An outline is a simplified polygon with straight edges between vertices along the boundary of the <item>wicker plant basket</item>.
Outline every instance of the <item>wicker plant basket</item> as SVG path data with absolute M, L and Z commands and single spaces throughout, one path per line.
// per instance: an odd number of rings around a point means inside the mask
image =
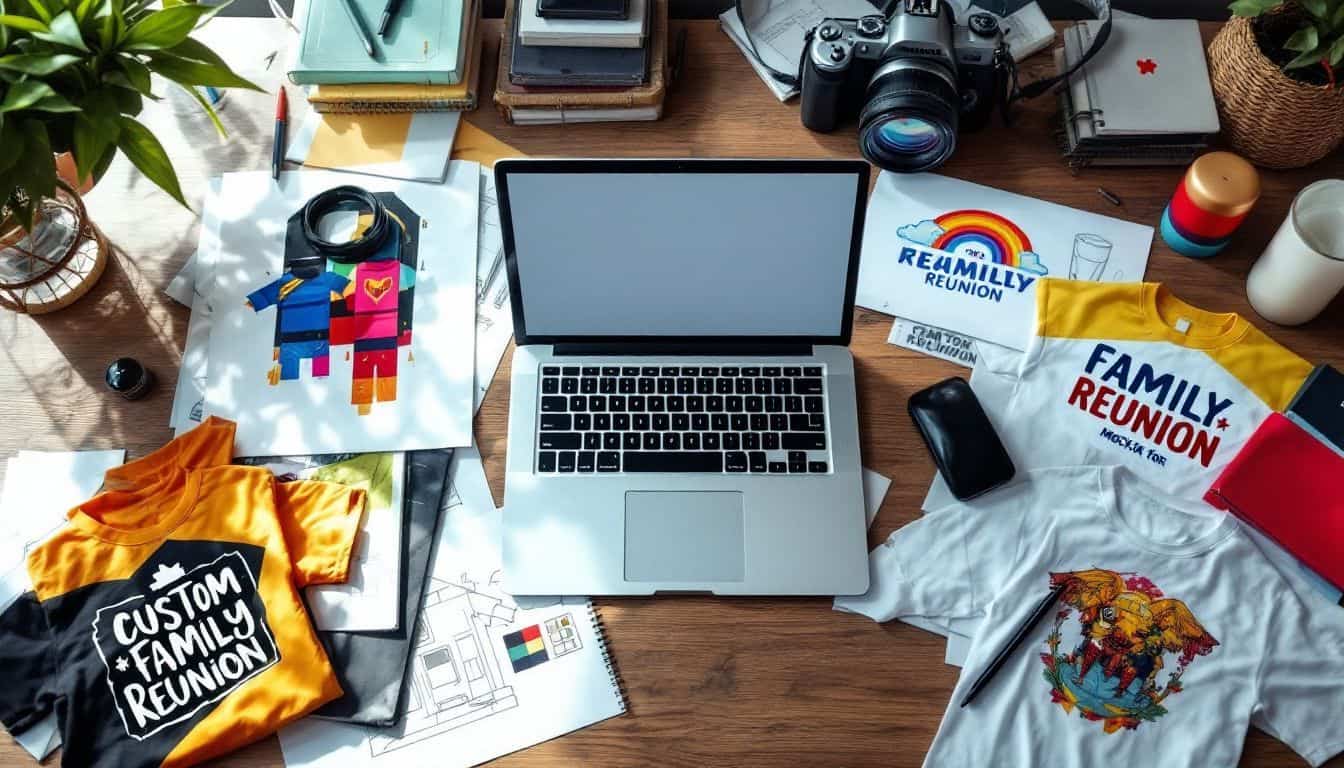
M 1237 152 L 1259 166 L 1279 169 L 1305 166 L 1326 156 L 1344 141 L 1344 89 L 1310 85 L 1288 77 L 1260 51 L 1249 18 L 1234 18 L 1221 29 L 1209 47 L 1209 69 L 1223 134 Z

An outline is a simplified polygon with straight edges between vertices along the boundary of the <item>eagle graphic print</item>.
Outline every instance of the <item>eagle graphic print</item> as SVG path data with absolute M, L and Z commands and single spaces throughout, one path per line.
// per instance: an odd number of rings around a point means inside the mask
M 1166 714 L 1170 698 L 1183 690 L 1181 679 L 1196 657 L 1210 655 L 1219 644 L 1183 601 L 1165 595 L 1150 579 L 1136 574 L 1099 569 L 1050 573 L 1050 587 L 1063 587 L 1052 630 L 1046 640 L 1047 650 L 1040 655 L 1053 702 L 1070 714 L 1076 710 L 1083 719 L 1100 723 L 1106 733 L 1137 729 L 1143 722 L 1153 722 Z M 1082 637 L 1074 648 L 1061 651 L 1066 622 L 1076 615 Z M 1163 675 L 1172 660 L 1175 667 Z

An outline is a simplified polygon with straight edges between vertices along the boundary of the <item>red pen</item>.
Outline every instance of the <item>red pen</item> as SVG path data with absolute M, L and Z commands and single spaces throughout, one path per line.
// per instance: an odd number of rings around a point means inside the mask
M 284 149 L 288 111 L 286 90 L 283 86 L 279 86 L 276 107 L 272 162 L 272 178 L 277 180 L 280 171 Z

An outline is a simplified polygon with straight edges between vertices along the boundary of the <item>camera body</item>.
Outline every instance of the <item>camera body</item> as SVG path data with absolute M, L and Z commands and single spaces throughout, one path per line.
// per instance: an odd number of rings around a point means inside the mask
M 921 170 L 941 163 L 951 152 L 958 129 L 974 130 L 984 125 L 995 106 L 1006 97 L 1007 49 L 997 20 L 989 14 L 970 14 L 965 25 L 957 24 L 950 9 L 940 0 L 902 0 L 889 20 L 876 14 L 856 19 L 826 19 L 809 32 L 802 63 L 801 116 L 804 126 L 818 132 L 831 132 L 839 122 L 857 114 L 860 120 L 861 146 L 871 161 L 883 168 L 889 165 L 869 153 L 880 150 L 863 137 L 869 127 L 881 132 L 881 123 L 905 118 L 904 129 L 898 125 L 888 126 L 886 132 L 896 139 L 895 150 L 898 156 L 936 141 L 944 151 L 933 152 L 910 167 L 899 161 L 892 170 Z M 910 119 L 928 124 L 911 129 Z M 880 134 L 871 140 L 882 142 Z

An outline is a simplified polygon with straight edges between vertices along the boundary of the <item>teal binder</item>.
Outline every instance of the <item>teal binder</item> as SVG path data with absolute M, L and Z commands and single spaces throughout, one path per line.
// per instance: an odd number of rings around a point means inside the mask
M 385 37 L 378 37 L 375 32 L 387 0 L 351 0 L 375 46 L 377 58 L 369 58 L 344 6 L 347 0 L 309 0 L 295 66 L 288 76 L 297 85 L 321 85 L 371 83 L 397 83 L 451 85 L 459 83 L 463 74 L 466 50 L 462 37 L 465 28 L 464 0 L 404 0 Z

